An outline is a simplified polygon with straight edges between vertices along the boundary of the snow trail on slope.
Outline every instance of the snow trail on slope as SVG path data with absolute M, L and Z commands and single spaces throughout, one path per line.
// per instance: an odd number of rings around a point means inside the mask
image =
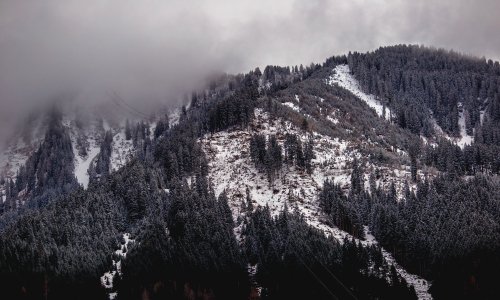
M 363 101 L 370 107 L 375 110 L 381 118 L 384 112 L 382 103 L 374 95 L 363 92 L 358 82 L 351 73 L 348 65 L 338 65 L 333 69 L 333 73 L 327 81 L 329 85 L 337 84 L 341 87 L 349 91 Z M 391 112 L 389 108 L 385 107 L 385 116 L 383 116 L 386 120 L 390 120 L 391 116 Z
M 382 255 L 389 265 L 394 265 L 398 274 L 407 281 L 408 284 L 412 285 L 415 289 L 418 299 L 423 300 L 431 300 L 432 297 L 428 290 L 431 284 L 426 280 L 416 275 L 408 273 L 404 268 L 400 266 L 389 252 L 379 245 L 381 247 Z M 378 241 L 376 239 L 371 233 L 368 226 L 364 226 L 365 241 L 361 241 L 363 245 L 378 245 Z
M 472 144 L 474 140 L 473 136 L 467 134 L 466 129 L 465 111 L 463 108 L 462 102 L 458 104 L 459 108 L 459 118 L 458 123 L 460 130 L 460 138 L 456 140 L 456 144 L 461 148 L 463 149 L 466 145 L 470 145 Z

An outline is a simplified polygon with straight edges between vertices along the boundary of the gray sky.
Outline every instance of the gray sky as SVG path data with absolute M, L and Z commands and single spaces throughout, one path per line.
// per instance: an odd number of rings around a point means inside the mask
M 302 63 L 321 62 L 329 56 L 355 51 L 375 50 L 378 46 L 405 43 L 414 43 L 454 49 L 458 51 L 494 59 L 500 58 L 500 0 L 467 1 L 463 0 L 412 0 L 302 0 L 201 0 L 197 1 L 177 0 L 59 0 L 0 0 L 0 119 L 5 120 L 16 115 L 11 112 L 27 109 L 56 92 L 72 90 L 94 91 L 109 90 L 120 92 L 128 99 L 166 99 L 176 91 L 200 80 L 208 73 L 217 70 L 229 72 L 244 72 L 257 66 L 274 65 L 293 65 Z

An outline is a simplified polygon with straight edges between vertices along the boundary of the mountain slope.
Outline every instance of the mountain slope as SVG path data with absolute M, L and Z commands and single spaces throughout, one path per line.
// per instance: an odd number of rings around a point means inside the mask
M 278 119 L 271 120 L 268 114 L 257 108 L 253 121 L 246 130 L 235 130 L 206 135 L 200 140 L 208 159 L 209 173 L 208 177 L 213 185 L 216 195 L 226 192 L 233 215 L 234 221 L 240 220 L 247 200 L 247 191 L 254 207 L 269 207 L 272 215 L 279 215 L 287 206 L 292 210 L 298 210 L 304 217 L 307 223 L 341 242 L 346 238 L 353 238 L 350 234 L 331 225 L 319 207 L 318 194 L 322 187 L 324 181 L 328 178 L 341 185 L 348 191 L 350 184 L 352 160 L 362 158 L 351 143 L 315 133 L 309 133 L 293 126 L 290 122 Z M 283 168 L 271 184 L 268 179 L 267 174 L 257 171 L 250 158 L 250 137 L 254 134 L 277 135 L 280 145 L 284 142 L 285 134 L 297 134 L 303 142 L 307 141 L 309 135 L 313 137 L 315 159 L 312 160 L 313 172 L 310 174 L 293 166 Z M 426 280 L 410 274 L 398 265 L 397 272 L 409 283 L 415 287 L 419 299 L 432 299 L 428 291 L 430 285 Z M 400 183 L 400 190 L 405 179 L 409 180 L 410 174 L 406 169 L 398 170 L 397 175 L 384 168 L 379 170 L 382 177 L 386 180 Z M 376 243 L 375 238 L 370 234 L 367 240 L 360 242 L 365 245 L 370 245 Z M 235 229 L 235 233 L 241 241 L 241 232 L 244 226 L 243 221 Z M 391 263 L 395 261 L 387 251 L 383 250 L 384 258 Z M 380 179 L 378 184 L 383 185 Z

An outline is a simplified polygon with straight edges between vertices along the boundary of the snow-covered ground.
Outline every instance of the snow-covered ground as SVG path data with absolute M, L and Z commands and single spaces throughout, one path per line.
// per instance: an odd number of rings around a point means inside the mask
M 350 164 L 354 157 L 360 155 L 347 142 L 314 133 L 312 137 L 315 144 L 314 151 L 317 157 L 312 162 L 314 169 L 313 174 L 308 174 L 294 167 L 284 168 L 271 185 L 268 180 L 267 176 L 256 169 L 249 156 L 249 141 L 253 130 L 239 130 L 230 132 L 220 132 L 211 136 L 207 135 L 201 140 L 203 148 L 209 159 L 210 172 L 209 177 L 215 189 L 217 196 L 225 189 L 232 200 L 233 212 L 237 217 L 247 186 L 250 190 L 250 193 L 255 205 L 269 205 L 272 211 L 278 213 L 283 207 L 286 201 L 290 198 L 289 205 L 296 202 L 305 210 L 317 211 L 315 196 L 327 177 L 345 185 L 350 177 Z M 267 135 L 276 133 L 279 144 L 283 143 L 286 133 L 296 133 L 304 143 L 308 138 L 308 134 L 293 126 L 290 122 L 270 121 L 268 115 L 257 109 L 255 115 L 255 129 L 259 123 L 259 133 Z
M 341 230 L 324 222 L 317 198 L 318 193 L 322 187 L 324 180 L 328 178 L 348 189 L 350 182 L 351 164 L 354 157 L 360 158 L 360 154 L 350 142 L 332 138 L 315 133 L 305 133 L 287 121 L 277 120 L 270 120 L 268 114 L 256 108 L 254 123 L 246 130 L 237 130 L 207 135 L 201 140 L 202 147 L 209 160 L 209 177 L 217 195 L 226 190 L 235 221 L 242 214 L 241 207 L 246 198 L 246 191 L 248 187 L 254 206 L 268 206 L 274 216 L 282 210 L 286 203 L 290 210 L 297 209 L 303 214 L 307 223 L 342 242 L 345 236 L 351 237 L 348 233 Z M 278 142 L 282 145 L 286 133 L 297 134 L 304 143 L 311 136 L 314 141 L 314 153 L 316 157 L 312 162 L 314 169 L 313 173 L 309 174 L 293 167 L 284 167 L 271 185 L 266 175 L 255 168 L 249 156 L 249 141 L 252 134 L 257 132 L 266 135 L 273 134 L 277 136 Z M 404 277 L 410 284 L 414 285 L 420 299 L 431 299 L 427 292 L 428 284 L 419 277 L 409 274 L 397 264 L 390 254 L 384 250 L 384 256 L 389 263 L 394 264 L 400 276 Z M 381 185 L 394 179 L 399 179 L 402 183 L 410 173 L 404 167 L 402 170 L 396 169 L 389 172 L 383 168 L 381 177 L 376 184 Z M 367 241 L 360 241 L 365 245 L 377 243 L 371 235 Z M 234 229 L 237 237 L 241 241 L 241 225 Z
M 111 159 L 111 171 L 116 171 L 122 167 L 132 158 L 133 154 L 134 148 L 132 140 L 126 140 L 124 131 L 120 129 L 118 133 L 114 135 L 113 139 Z
M 124 244 L 121 244 L 119 249 L 114 252 L 118 258 L 115 262 L 114 258 L 112 261 L 112 269 L 104 274 L 100 279 L 101 281 L 101 285 L 108 291 L 109 299 L 112 300 L 116 298 L 117 294 L 113 286 L 113 282 L 114 276 L 122 276 L 121 267 L 121 259 L 126 257 L 128 250 L 129 245 L 135 242 L 135 240 L 130 238 L 130 233 L 124 233 L 123 236 Z
M 363 92 L 358 82 L 351 73 L 348 65 L 338 65 L 333 69 L 333 73 L 327 81 L 327 83 L 331 85 L 336 84 L 345 89 L 349 91 L 363 101 L 370 107 L 375 110 L 381 118 L 384 112 L 382 103 L 378 100 L 376 96 Z M 385 111 L 385 115 L 383 116 L 386 120 L 390 120 L 391 116 L 390 110 L 386 107 Z
M 211 135 L 206 135 L 201 141 L 203 149 L 209 160 L 210 172 L 209 176 L 217 195 L 226 189 L 230 198 L 233 194 L 243 201 L 247 186 L 249 190 L 255 205 L 269 205 L 271 209 L 281 209 L 290 195 L 298 199 L 302 207 L 307 208 L 315 203 L 317 192 L 327 178 L 341 184 L 345 189 L 349 188 L 352 161 L 356 157 L 361 159 L 361 154 L 355 149 L 361 145 L 354 145 L 349 142 L 315 133 L 306 133 L 289 122 L 281 120 L 270 120 L 268 114 L 259 109 L 255 109 L 255 118 L 248 130 L 239 130 L 219 132 Z M 286 133 L 298 134 L 304 144 L 311 136 L 314 142 L 314 153 L 316 158 L 311 161 L 314 169 L 312 175 L 293 167 L 284 166 L 271 186 L 266 175 L 256 169 L 249 156 L 249 142 L 251 135 L 257 132 L 266 135 L 275 134 L 279 142 L 282 146 Z M 368 175 L 374 168 L 378 169 L 379 177 L 376 182 L 378 186 L 387 187 L 391 182 L 395 182 L 397 190 L 401 193 L 405 182 L 410 180 L 410 171 L 408 166 L 393 167 L 377 166 L 367 163 L 365 167 L 365 181 L 368 182 Z M 236 210 L 241 206 L 237 203 L 233 203 Z M 237 210 L 234 215 L 238 215 Z
M 300 112 L 300 108 L 298 104 L 300 103 L 300 97 L 297 95 L 296 94 L 294 100 L 295 98 L 296 103 L 291 101 L 283 102 L 282 105 L 286 106 L 297 112 Z

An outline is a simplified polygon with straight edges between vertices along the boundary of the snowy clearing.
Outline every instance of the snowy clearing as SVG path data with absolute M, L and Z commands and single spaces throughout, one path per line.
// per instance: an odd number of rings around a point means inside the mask
M 74 173 L 77 180 L 85 189 L 88 187 L 90 176 L 88 172 L 90 165 L 94 159 L 100 151 L 100 147 L 96 139 L 96 132 L 92 132 L 87 140 L 88 144 L 86 156 L 80 156 L 77 145 L 77 133 L 71 128 L 69 128 L 74 157 L 74 162 L 75 168 Z
M 88 187 L 89 181 L 89 177 L 88 170 L 92 161 L 96 157 L 100 150 L 100 148 L 95 145 L 95 140 L 91 139 L 90 142 L 90 150 L 88 150 L 88 156 L 84 157 L 79 156 L 78 153 L 74 153 L 75 157 L 75 176 L 80 184 L 82 184 L 85 189 Z M 76 148 L 74 146 L 74 152 L 76 152 Z
M 349 181 L 350 173 L 350 165 L 353 158 L 359 155 L 348 143 L 314 133 L 313 137 L 315 144 L 316 159 L 311 162 L 315 166 L 313 174 L 308 174 L 294 167 L 285 167 L 271 185 L 268 181 L 267 176 L 256 169 L 249 156 L 249 141 L 252 134 L 256 132 L 251 130 L 244 131 L 220 132 L 213 135 L 208 135 L 201 141 L 203 148 L 209 159 L 210 172 L 209 177 L 214 186 L 217 196 L 226 188 L 229 197 L 232 201 L 233 211 L 235 218 L 239 213 L 239 208 L 247 187 L 248 187 L 255 205 L 269 205 L 272 211 L 277 213 L 283 208 L 285 201 L 289 199 L 289 195 L 296 199 L 304 209 L 316 210 L 314 198 L 326 177 L 330 178 L 344 185 Z M 288 122 L 270 121 L 268 115 L 257 109 L 255 115 L 254 128 L 260 127 L 258 133 L 267 135 L 276 134 L 279 143 L 283 144 L 285 133 L 296 133 L 304 143 L 309 135 L 294 127 Z M 292 198 L 291 202 L 295 202 Z

